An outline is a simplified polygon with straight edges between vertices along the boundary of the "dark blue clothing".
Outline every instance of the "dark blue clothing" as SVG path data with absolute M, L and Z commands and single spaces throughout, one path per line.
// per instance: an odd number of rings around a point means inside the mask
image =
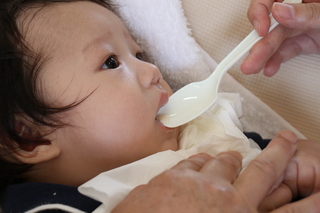
M 2 209 L 4 213 L 20 213 L 28 211 L 38 207 L 50 204 L 60 204 L 61 208 L 51 210 L 39 211 L 40 212 L 67 212 L 64 207 L 72 207 L 75 209 L 80 210 L 84 212 L 91 212 L 95 210 L 101 203 L 79 193 L 76 187 L 55 184 L 43 183 L 24 183 L 22 184 L 17 184 L 9 186 L 5 192 L 2 203 Z
M 269 143 L 272 140 L 268 139 L 263 139 L 259 134 L 252 132 L 244 132 L 244 134 L 245 134 L 247 138 L 251 139 L 258 144 L 261 149 L 267 148 L 266 147 Z

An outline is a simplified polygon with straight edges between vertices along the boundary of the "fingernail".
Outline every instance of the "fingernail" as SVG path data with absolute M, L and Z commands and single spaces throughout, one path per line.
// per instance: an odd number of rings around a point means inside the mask
M 253 23 L 254 28 L 259 36 L 261 36 L 260 33 L 260 23 L 256 20 L 254 20 Z
M 279 134 L 284 138 L 288 140 L 292 143 L 296 143 L 297 142 L 297 138 L 295 134 L 293 132 L 289 131 L 284 131 Z
M 292 5 L 285 4 L 283 3 L 279 3 L 275 2 L 273 5 L 273 10 L 275 14 L 279 17 L 286 19 L 291 19 L 293 18 L 295 13 L 294 8 Z

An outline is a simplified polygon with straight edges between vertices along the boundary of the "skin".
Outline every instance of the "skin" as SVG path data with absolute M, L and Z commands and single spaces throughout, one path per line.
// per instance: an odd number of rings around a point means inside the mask
M 155 119 L 158 109 L 168 101 L 168 97 L 172 92 L 169 86 L 163 79 L 158 68 L 152 64 L 143 61 L 143 55 L 140 47 L 136 44 L 119 18 L 107 9 L 94 3 L 83 1 L 79 2 L 55 3 L 40 9 L 29 9 L 20 16 L 19 22 L 26 39 L 34 50 L 44 56 L 45 60 L 39 76 L 39 89 L 46 102 L 54 106 L 64 106 L 87 97 L 81 104 L 60 115 L 61 120 L 70 124 L 48 135 L 52 144 L 39 146 L 27 158 L 25 153 L 20 153 L 19 159 L 25 162 L 37 163 L 28 175 L 29 181 L 48 182 L 77 186 L 92 178 L 100 173 L 134 161 L 163 150 L 178 150 L 177 138 L 180 128 L 168 129 Z
M 286 4 L 276 3 L 283 1 L 263 0 L 252 0 L 248 10 L 248 18 L 260 36 L 266 36 L 255 44 L 252 48 L 249 55 L 243 62 L 240 68 L 244 74 L 250 74 L 259 73 L 262 69 L 265 76 L 272 76 L 277 73 L 282 63 L 300 54 L 320 54 L 320 21 L 319 17 L 320 13 L 320 0 L 303 0 L 303 4 Z M 271 32 L 267 34 L 270 25 L 270 21 L 268 16 L 270 12 L 280 25 Z M 289 13 L 290 10 L 292 14 Z

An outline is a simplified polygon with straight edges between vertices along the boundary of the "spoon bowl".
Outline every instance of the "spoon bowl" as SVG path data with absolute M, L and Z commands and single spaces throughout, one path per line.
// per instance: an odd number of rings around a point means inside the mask
M 174 127 L 179 126 L 190 121 L 195 118 L 200 114 L 208 109 L 215 101 L 217 97 L 218 83 L 219 79 L 216 76 L 219 74 L 214 72 L 210 77 L 202 81 L 198 82 L 194 82 L 187 85 L 183 87 L 173 94 L 169 99 L 168 104 L 161 108 L 158 113 L 157 118 L 160 121 L 167 127 Z M 212 82 L 214 79 L 215 83 Z
M 160 109 L 157 116 L 158 120 L 168 127 L 176 127 L 184 124 L 196 118 L 214 104 L 217 98 L 219 84 L 224 74 L 242 57 L 249 51 L 254 44 L 262 38 L 253 30 L 249 35 L 228 54 L 218 65 L 212 74 L 206 80 L 191 83 L 183 87 L 172 95 L 169 99 L 169 102 Z M 272 16 L 270 15 L 271 24 L 270 25 L 269 32 L 275 28 L 278 24 Z M 300 3 L 302 0 L 286 0 L 282 3 Z

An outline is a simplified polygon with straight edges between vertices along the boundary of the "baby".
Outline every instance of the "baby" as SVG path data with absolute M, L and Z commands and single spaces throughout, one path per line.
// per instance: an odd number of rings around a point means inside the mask
M 75 204 L 72 208 L 91 212 L 101 204 L 78 193 L 76 188 L 103 172 L 109 171 L 158 153 L 166 153 L 179 150 L 179 146 L 187 152 L 178 151 L 173 153 L 180 153 L 185 158 L 197 152 L 206 152 L 213 154 L 231 149 L 239 151 L 245 156 L 255 156 L 259 151 L 255 149 L 252 155 L 248 139 L 242 134 L 241 128 L 237 124 L 236 107 L 240 99 L 236 96 L 226 96 L 220 98 L 219 105 L 197 120 L 183 127 L 182 134 L 179 128 L 168 128 L 156 119 L 157 112 L 167 101 L 172 92 L 168 84 L 164 81 L 158 68 L 144 60 L 144 53 L 132 38 L 120 19 L 110 9 L 110 5 L 101 0 L 79 1 L 37 1 L 33 0 L 21 1 L 3 0 L 1 4 L 0 31 L 3 32 L 0 39 L 1 53 L 0 59 L 1 79 L 0 87 L 1 121 L 0 131 L 1 175 L 1 192 L 6 189 L 3 199 L 4 211 L 33 211 L 54 208 L 63 210 L 70 209 L 71 204 L 49 205 L 47 199 L 54 200 L 67 191 L 68 195 L 53 203 L 68 202 L 73 199 Z M 220 149 L 215 145 L 209 145 L 213 134 L 220 143 L 229 144 Z M 198 139 L 204 146 L 189 143 Z M 200 126 L 204 127 L 204 131 L 198 131 Z M 210 132 L 208 137 L 203 132 Z M 196 130 L 197 134 L 189 134 Z

